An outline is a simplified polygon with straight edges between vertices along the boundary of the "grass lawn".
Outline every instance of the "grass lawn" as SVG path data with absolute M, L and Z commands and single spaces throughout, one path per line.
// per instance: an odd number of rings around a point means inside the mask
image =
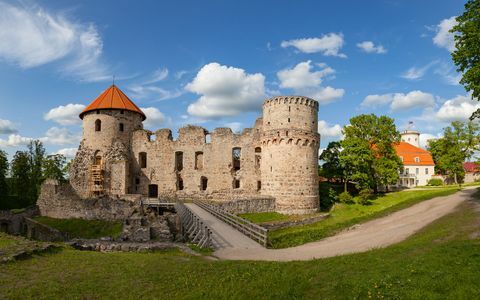
M 2 233 L 0 233 L 0 251 L 2 248 L 6 248 L 8 246 L 15 244 L 16 242 L 14 238 L 6 234 Z
M 33 218 L 37 221 L 60 231 L 68 233 L 73 238 L 84 238 L 91 239 L 109 236 L 115 238 L 121 234 L 123 226 L 121 222 L 117 221 L 90 220 L 78 219 L 58 219 L 41 216 Z
M 279 212 L 263 212 L 261 213 L 249 213 L 239 214 L 239 216 L 250 221 L 254 223 L 260 223 L 276 221 L 280 221 L 289 220 L 290 216 L 278 213 Z
M 100 298 L 135 299 L 139 298 L 186 299 L 282 299 L 304 298 L 345 299 L 389 298 L 404 299 L 480 299 L 480 286 L 477 281 L 480 276 L 480 215 L 479 204 L 463 203 L 457 211 L 436 221 L 405 241 L 393 246 L 364 253 L 303 262 L 280 262 L 216 261 L 184 254 L 177 251 L 146 253 L 112 253 L 84 252 L 66 249 L 58 253 L 37 255 L 33 258 L 0 265 L 0 298 Z
M 339 231 L 358 223 L 382 216 L 407 207 L 422 201 L 439 196 L 444 196 L 452 194 L 458 191 L 458 188 L 445 188 L 441 189 L 395 192 L 380 196 L 371 201 L 369 205 L 351 204 L 336 204 L 330 215 L 327 219 L 312 224 L 281 229 L 269 232 L 269 239 L 270 247 L 275 248 L 284 248 L 303 244 L 314 241 L 333 235 Z

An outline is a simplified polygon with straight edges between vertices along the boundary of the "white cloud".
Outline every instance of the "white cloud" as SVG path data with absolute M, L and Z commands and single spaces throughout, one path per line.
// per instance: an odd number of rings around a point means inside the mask
M 59 60 L 63 61 L 60 71 L 66 76 L 74 76 L 85 81 L 96 81 L 108 78 L 106 68 L 99 60 L 102 53 L 103 43 L 94 24 L 87 25 L 72 21 L 60 14 L 52 14 L 37 6 L 30 8 L 21 5 L 16 6 L 9 3 L 0 2 L 0 49 L 0 60 L 15 64 L 23 68 L 32 68 Z
M 403 78 L 410 80 L 417 80 L 422 78 L 430 68 L 439 63 L 439 62 L 440 61 L 436 60 L 429 63 L 422 67 L 415 67 L 415 66 L 410 68 L 399 76 Z
M 68 104 L 65 106 L 61 105 L 52 109 L 44 115 L 44 119 L 48 121 L 53 121 L 61 125 L 73 125 L 82 123 L 80 117 L 79 119 L 79 115 L 84 109 L 86 105 L 78 104 Z
M 420 147 L 425 149 L 428 148 L 428 145 L 431 140 L 434 140 L 442 137 L 442 135 L 440 133 L 435 135 L 433 134 L 425 133 L 421 133 L 419 139 L 419 141 Z
M 146 119 L 143 123 L 146 128 L 155 129 L 156 129 L 163 124 L 166 120 L 166 118 L 164 114 L 156 108 L 154 107 L 149 107 L 145 108 L 141 108 L 141 109 L 145 114 L 147 118 Z
M 44 137 L 39 138 L 39 140 L 47 144 L 56 145 L 74 145 L 79 144 L 81 139 L 81 135 L 70 132 L 67 128 L 63 128 L 53 127 L 49 129 L 48 129 L 46 133 L 46 136 Z
M 141 99 L 148 98 L 154 101 L 160 101 L 177 98 L 185 93 L 181 90 L 168 90 L 155 86 L 146 86 L 139 84 L 137 85 L 132 85 L 127 88 L 131 93 L 132 98 Z
M 399 93 L 394 94 L 392 102 L 390 108 L 391 106 L 392 111 L 406 110 L 417 107 L 433 107 L 435 104 L 435 100 L 433 95 L 416 90 L 417 91 L 412 91 L 407 94 Z
M 319 120 L 318 123 L 318 131 L 322 137 L 335 137 L 337 138 L 342 137 L 342 127 L 338 124 L 331 126 L 325 121 L 323 120 Z
M 12 122 L 8 120 L 0 119 L 0 134 L 12 134 L 17 132 L 17 130 L 15 126 Z
M 412 91 L 406 94 L 402 93 L 392 93 L 380 95 L 369 95 L 365 97 L 361 104 L 362 107 L 374 107 L 383 106 L 389 104 L 392 111 L 398 111 L 411 109 L 417 107 L 433 107 L 435 104 L 435 100 L 433 95 L 416 90 L 417 91 Z
M 344 38 L 342 33 L 330 33 L 317 38 L 309 38 L 297 39 L 286 41 L 281 41 L 281 47 L 284 48 L 292 46 L 296 48 L 300 51 L 306 53 L 321 53 L 326 56 L 335 56 L 344 58 L 348 57 L 344 54 L 339 52 L 344 44 Z
M 225 126 L 231 128 L 234 133 L 240 133 L 243 127 L 243 124 L 239 122 L 229 122 L 231 123 L 226 123 Z
M 295 92 L 295 93 L 310 97 L 318 101 L 322 104 L 326 104 L 342 97 L 345 92 L 343 89 L 338 89 L 328 86 L 325 87 L 321 86 L 324 77 L 334 74 L 335 70 L 322 63 L 315 65 L 322 69 L 314 71 L 311 61 L 306 61 L 298 64 L 291 69 L 285 69 L 277 72 L 277 76 L 280 81 L 280 88 L 292 88 Z
M 21 136 L 17 134 L 12 134 L 8 136 L 8 139 L 0 139 L 0 147 L 16 147 L 28 145 L 33 139 L 31 138 Z
M 357 47 L 361 49 L 363 51 L 367 53 L 385 54 L 388 51 L 381 45 L 374 46 L 376 45 L 371 41 L 364 41 L 360 43 L 357 43 Z
M 78 148 L 64 148 L 59 150 L 52 154 L 60 154 L 64 156 L 68 159 L 74 158 L 78 150 Z
M 473 100 L 468 96 L 459 95 L 455 97 L 444 102 L 443 104 L 437 112 L 436 117 L 440 120 L 445 122 L 460 121 L 467 121 L 473 112 L 480 108 L 480 102 Z
M 160 69 L 156 69 L 158 70 L 154 71 L 150 78 L 144 82 L 144 85 L 152 84 L 157 82 L 165 80 L 168 77 L 169 71 L 167 68 L 162 68 Z
M 322 78 L 327 75 L 335 73 L 333 69 L 327 66 L 322 65 L 323 69 L 316 71 L 311 71 L 313 67 L 310 60 L 297 64 L 293 69 L 285 69 L 278 72 L 277 75 L 280 81 L 280 88 L 291 88 L 298 89 L 314 87 L 319 86 L 322 82 Z
M 246 73 L 243 69 L 221 65 L 217 63 L 210 63 L 202 67 L 195 77 L 185 88 L 187 91 L 201 95 L 197 101 L 189 105 L 187 111 L 191 115 L 203 118 L 217 118 L 237 115 L 243 112 L 254 111 L 260 108 L 265 96 L 264 75 L 260 73 L 250 74 Z
M 455 48 L 454 34 L 449 32 L 457 23 L 455 15 L 453 17 L 446 19 L 442 20 L 436 27 L 436 34 L 433 38 L 433 43 L 439 47 L 444 48 L 451 52 L 453 52 Z
M 460 80 L 462 75 L 460 73 L 456 72 L 455 68 L 450 64 L 443 62 L 439 64 L 439 66 L 434 70 L 435 74 L 440 75 L 445 83 L 451 85 L 459 85 Z

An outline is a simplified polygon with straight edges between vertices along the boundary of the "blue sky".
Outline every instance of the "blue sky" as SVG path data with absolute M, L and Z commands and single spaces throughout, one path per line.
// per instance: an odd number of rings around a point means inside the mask
M 0 1 L 0 147 L 12 155 L 33 138 L 41 138 L 49 152 L 73 155 L 81 137 L 81 124 L 77 114 L 111 84 L 114 74 L 118 86 L 139 106 L 145 109 L 148 119 L 146 127 L 154 130 L 165 126 L 176 130 L 187 123 L 197 124 L 210 129 L 228 126 L 237 131 L 251 126 L 258 115 L 264 99 L 277 94 L 300 94 L 312 97 L 319 101 L 319 130 L 322 135 L 321 147 L 341 138 L 341 129 L 351 117 L 363 113 L 387 114 L 395 119 L 399 130 L 403 130 L 411 120 L 424 140 L 437 136 L 448 123 L 454 120 L 464 120 L 480 105 L 472 101 L 458 82 L 458 76 L 451 61 L 452 37 L 447 31 L 455 23 L 453 18 L 463 11 L 463 1 L 250 1 L 83 1 L 47 0 Z

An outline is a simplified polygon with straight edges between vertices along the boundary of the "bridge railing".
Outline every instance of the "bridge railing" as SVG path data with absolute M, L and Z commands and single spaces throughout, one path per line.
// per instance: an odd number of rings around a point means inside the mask
M 189 237 L 190 241 L 196 244 L 200 247 L 203 248 L 215 247 L 214 239 L 213 238 L 211 229 L 193 212 L 186 206 L 180 202 L 175 203 L 175 209 L 180 218 L 182 225 L 182 229 L 184 236 Z
M 265 247 L 267 247 L 268 243 L 268 229 L 262 227 L 238 216 L 231 213 L 211 204 L 209 204 L 203 201 L 194 201 L 194 203 L 219 219 L 230 225 L 250 238 Z

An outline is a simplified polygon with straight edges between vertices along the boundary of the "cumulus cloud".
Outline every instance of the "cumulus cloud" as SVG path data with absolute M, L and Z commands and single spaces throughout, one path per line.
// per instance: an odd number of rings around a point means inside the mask
M 21 136 L 17 134 L 10 134 L 7 139 L 0 139 L 0 147 L 16 147 L 28 145 L 33 139 L 31 138 Z
M 59 124 L 65 126 L 70 125 L 81 124 L 81 120 L 78 115 L 85 109 L 85 105 L 79 104 L 68 104 L 64 106 L 62 105 L 54 108 L 49 111 L 44 115 L 44 119 L 48 121 L 53 121 Z
M 384 45 L 377 45 L 377 46 L 371 41 L 364 41 L 360 43 L 357 43 L 357 47 L 363 51 L 363 52 L 368 53 L 384 54 L 388 52 L 387 51 L 383 46 Z
M 454 34 L 449 32 L 457 23 L 455 16 L 442 20 L 436 27 L 436 34 L 433 38 L 433 43 L 439 47 L 444 48 L 451 52 L 453 52 L 455 48 Z
M 74 158 L 78 150 L 78 148 L 64 148 L 59 150 L 52 154 L 60 154 L 64 156 L 68 159 Z
M 480 108 L 480 102 L 473 100 L 468 96 L 459 95 L 455 97 L 444 102 L 443 104 L 437 112 L 436 117 L 440 120 L 445 122 L 460 121 L 467 121 L 474 111 Z
M 79 144 L 81 139 L 81 135 L 77 133 L 73 133 L 66 128 L 53 127 L 48 129 L 44 137 L 38 139 L 46 144 L 57 145 L 74 145 Z
M 295 92 L 295 93 L 310 97 L 318 101 L 322 104 L 326 104 L 342 97 L 345 92 L 343 89 L 338 89 L 328 86 L 325 87 L 321 86 L 324 77 L 334 74 L 336 71 L 324 64 L 316 64 L 316 67 L 321 69 L 314 71 L 314 66 L 311 61 L 306 61 L 298 64 L 291 69 L 285 69 L 277 72 L 277 76 L 280 81 L 280 88 L 292 88 Z
M 166 121 L 166 117 L 165 116 L 161 111 L 154 107 L 149 107 L 145 108 L 141 108 L 141 109 L 145 114 L 147 118 L 146 119 L 143 123 L 146 128 L 155 129 L 156 129 L 160 126 Z
M 307 38 L 290 40 L 281 42 L 281 48 L 294 47 L 298 50 L 304 53 L 321 53 L 326 56 L 335 56 L 344 58 L 348 57 L 344 54 L 339 52 L 344 44 L 344 37 L 342 33 L 329 33 L 317 38 Z
M 15 126 L 12 122 L 8 120 L 0 119 L 0 134 L 12 134 L 17 132 L 17 130 Z
M 377 107 L 379 106 L 390 105 L 390 109 L 393 111 L 398 111 L 411 109 L 417 107 L 433 107 L 435 104 L 435 100 L 433 95 L 431 94 L 416 90 L 417 91 L 412 91 L 406 94 L 402 93 L 393 93 L 378 95 L 369 95 L 365 97 L 361 104 L 362 107 Z
M 419 138 L 419 142 L 420 146 L 421 147 L 425 149 L 428 148 L 429 142 L 436 139 L 440 138 L 443 136 L 440 134 L 435 134 L 437 135 L 426 133 L 421 133 Z
M 342 136 L 342 127 L 338 124 L 331 126 L 325 121 L 323 120 L 319 120 L 318 123 L 318 131 L 322 137 L 333 137 L 338 138 Z
M 203 118 L 217 118 L 237 115 L 243 112 L 254 111 L 259 109 L 265 96 L 264 75 L 260 73 L 250 74 L 246 73 L 243 69 L 221 65 L 217 63 L 209 63 L 201 68 L 192 82 L 186 85 L 185 89 L 190 92 L 201 95 L 199 99 L 188 106 L 187 112 L 191 115 Z
M 103 48 L 103 42 L 94 24 L 83 24 L 72 21 L 60 14 L 54 14 L 36 6 L 29 8 L 19 5 L 14 5 L 10 3 L 0 2 L 0 50 L 0 60 L 14 64 L 26 69 L 46 64 L 62 59 L 62 66 L 60 70 L 64 75 L 73 76 L 85 81 L 93 81 L 104 80 L 110 77 L 106 75 L 107 69 L 100 61 Z

